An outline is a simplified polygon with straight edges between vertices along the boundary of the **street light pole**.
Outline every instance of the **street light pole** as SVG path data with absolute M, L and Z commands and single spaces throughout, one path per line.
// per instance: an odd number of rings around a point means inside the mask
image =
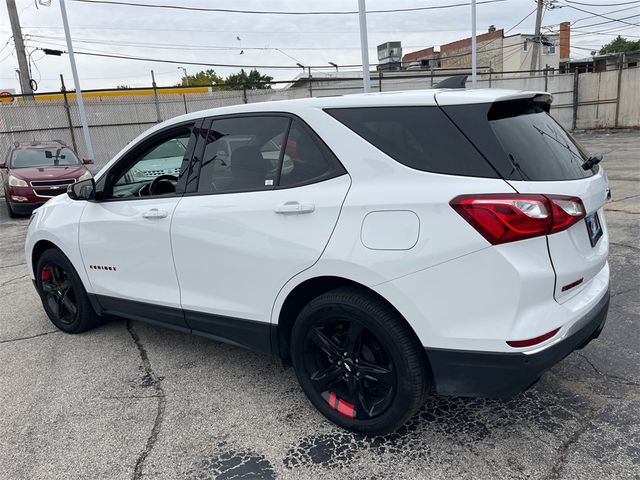
M 79 110 L 79 114 L 82 125 L 84 139 L 88 155 L 90 159 L 95 159 L 93 148 L 83 101 L 82 92 L 79 80 L 71 38 L 65 3 L 65 0 L 60 0 L 60 6 L 67 46 L 75 88 L 75 95 Z
M 370 79 L 368 47 L 366 16 L 366 9 L 365 0 L 358 0 L 359 8 L 359 20 L 360 30 L 361 50 L 362 60 L 363 82 L 363 89 L 365 93 L 370 92 Z
M 471 4 L 472 6 L 472 88 L 477 88 L 477 49 L 476 26 L 476 0 L 472 0 Z

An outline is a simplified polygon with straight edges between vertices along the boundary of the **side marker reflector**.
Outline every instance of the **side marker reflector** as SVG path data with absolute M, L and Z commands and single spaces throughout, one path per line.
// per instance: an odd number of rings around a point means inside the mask
M 562 287 L 561 286 L 561 291 L 564 292 L 573 288 L 576 286 L 577 286 L 583 282 L 584 278 L 579 278 L 579 279 Z
M 521 340 L 514 340 L 505 342 L 510 346 L 517 348 L 527 347 L 535 345 L 541 343 L 557 334 L 560 328 L 556 328 L 556 329 L 537 337 L 529 339 Z

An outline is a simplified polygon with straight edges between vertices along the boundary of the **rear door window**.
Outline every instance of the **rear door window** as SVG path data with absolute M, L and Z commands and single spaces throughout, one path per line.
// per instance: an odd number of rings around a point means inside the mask
M 439 107 L 423 106 L 417 107 L 375 107 L 328 109 L 326 112 L 390 157 L 408 167 L 428 172 L 464 176 L 498 178 L 496 172 Z
M 293 119 L 287 138 L 278 185 L 280 187 L 292 187 L 321 181 L 344 174 L 344 168 L 325 145 L 299 120 Z

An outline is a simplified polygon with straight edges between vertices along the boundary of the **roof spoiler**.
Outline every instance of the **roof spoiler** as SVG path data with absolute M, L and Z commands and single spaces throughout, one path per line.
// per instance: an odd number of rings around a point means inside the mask
M 469 75 L 456 75 L 458 76 L 453 76 L 445 79 L 435 84 L 433 88 L 442 89 L 442 88 L 453 89 L 464 89 L 466 85 L 466 81 Z

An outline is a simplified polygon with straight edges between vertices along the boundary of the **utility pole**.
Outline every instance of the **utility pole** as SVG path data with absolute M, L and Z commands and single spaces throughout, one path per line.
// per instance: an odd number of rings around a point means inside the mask
M 370 73 L 368 49 L 367 25 L 366 22 L 366 9 L 365 0 L 358 0 L 359 8 L 359 21 L 361 45 L 362 66 L 363 76 L 363 89 L 365 93 L 370 92 Z
M 7 8 L 11 26 L 18 61 L 21 92 L 22 94 L 31 96 L 33 95 L 33 91 L 31 87 L 29 70 L 22 33 L 17 10 L 15 0 L 6 0 Z
M 90 136 L 89 130 L 82 94 L 81 88 L 78 75 L 70 32 L 66 9 L 65 0 L 59 0 L 67 46 L 75 88 L 75 96 L 78 106 L 87 153 L 90 159 L 95 159 L 93 148 Z
M 531 50 L 531 59 L 530 70 L 536 70 L 536 65 L 538 60 L 540 47 L 541 43 L 541 37 L 540 33 L 541 25 L 542 15 L 544 4 L 544 0 L 537 0 L 537 10 L 533 46 Z

